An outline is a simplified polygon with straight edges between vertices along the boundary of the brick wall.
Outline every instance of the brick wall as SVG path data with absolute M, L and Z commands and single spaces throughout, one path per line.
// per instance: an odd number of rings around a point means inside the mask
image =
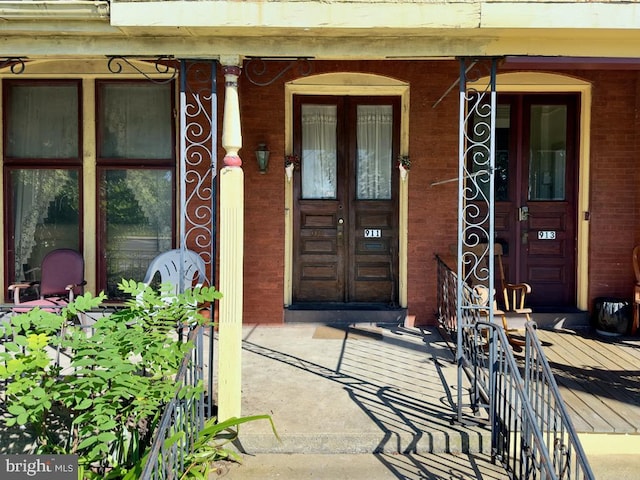
M 590 187 L 591 205 L 589 272 L 590 279 L 589 296 L 591 305 L 594 298 L 601 296 L 611 296 L 631 298 L 634 278 L 631 261 L 633 245 L 640 240 L 638 223 L 640 159 L 638 153 L 638 89 L 640 82 L 638 73 L 622 71 L 590 72 L 585 77 L 593 82 L 593 95 L 591 153 L 591 183 Z
M 371 61 L 339 62 L 313 62 L 313 74 L 348 71 L 386 75 L 410 83 L 410 154 L 412 163 L 409 193 L 408 281 L 409 313 L 415 314 L 418 324 L 434 324 L 436 304 L 436 271 L 435 254 L 448 255 L 450 247 L 457 241 L 457 181 L 435 185 L 433 183 L 457 177 L 458 139 L 458 92 L 456 87 L 435 104 L 458 78 L 458 62 L 375 62 Z M 594 87 L 591 146 L 591 220 L 589 266 L 590 284 L 589 293 L 590 301 L 597 296 L 629 296 L 632 288 L 631 249 L 640 239 L 638 216 L 640 203 L 638 157 L 638 100 L 639 74 L 631 71 L 583 71 L 570 73 L 592 82 Z M 247 323 L 281 323 L 283 319 L 284 243 L 284 83 L 296 77 L 293 70 L 272 85 L 261 87 L 250 84 L 244 75 L 240 80 L 240 98 L 244 148 L 240 151 L 245 174 L 245 205 L 244 318 Z M 271 151 L 269 174 L 259 175 L 254 151 L 260 141 L 266 143 Z M 222 122 L 223 90 L 220 86 L 220 126 Z M 219 85 L 225 84 L 220 76 Z

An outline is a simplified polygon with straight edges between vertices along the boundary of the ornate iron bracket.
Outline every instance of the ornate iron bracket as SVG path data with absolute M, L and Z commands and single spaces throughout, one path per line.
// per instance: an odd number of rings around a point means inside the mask
M 19 57 L 7 57 L 5 58 L 0 58 L 0 70 L 6 67 L 10 67 L 11 73 L 16 74 L 20 74 L 24 72 L 25 68 L 25 62 L 23 58 Z
M 488 77 L 493 84 L 495 83 L 495 76 L 499 67 L 504 61 L 504 57 L 479 57 L 475 58 L 458 58 L 464 68 L 464 74 L 461 80 L 463 80 L 465 85 L 479 80 L 484 77 Z M 495 85 L 489 84 L 484 87 L 488 90 L 495 90 Z
M 270 58 L 250 57 L 245 64 L 244 73 L 246 78 L 253 84 L 257 86 L 268 86 L 272 84 L 290 70 L 297 68 L 297 72 L 299 76 L 308 76 L 312 71 L 312 65 L 308 57 L 290 58 Z M 289 62 L 283 66 L 280 64 L 281 70 L 274 72 L 267 66 L 276 63 Z M 269 79 L 262 81 L 259 80 L 260 77 Z M 268 75 L 272 78 L 267 77 Z
M 478 80 L 483 76 L 490 75 L 493 67 L 493 63 L 496 62 L 496 67 L 504 61 L 504 58 L 490 57 L 481 57 L 477 58 L 462 58 L 458 59 L 464 64 L 464 82 L 472 82 Z M 433 109 L 439 105 L 442 101 L 455 87 L 459 85 L 461 79 L 459 76 L 447 89 L 432 106 Z
M 179 68 L 170 65 L 167 63 L 174 61 L 174 57 L 169 55 L 162 55 L 152 59 L 140 57 L 109 56 L 107 66 L 110 72 L 116 74 L 122 73 L 123 68 L 123 64 L 125 64 L 140 74 L 148 80 L 156 84 L 166 84 L 171 82 L 178 76 Z M 171 74 L 171 76 L 167 78 L 157 79 L 147 72 L 142 70 L 131 61 L 131 59 L 150 62 L 153 62 L 155 69 L 158 74 Z

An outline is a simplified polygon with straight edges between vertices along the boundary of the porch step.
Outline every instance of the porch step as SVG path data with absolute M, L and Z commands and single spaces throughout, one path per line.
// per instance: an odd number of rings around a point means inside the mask
M 383 324 L 404 324 L 407 313 L 407 309 L 402 308 L 386 307 L 358 306 L 346 307 L 342 305 L 333 308 L 319 307 L 315 305 L 298 305 L 292 306 L 285 310 L 284 317 L 285 323 L 305 323 L 328 324 L 347 324 L 360 323 Z
M 243 425 L 240 437 L 234 444 L 239 453 L 256 454 L 357 454 L 376 453 L 399 454 L 403 453 L 434 454 L 450 453 L 459 454 L 490 454 L 490 446 L 491 438 L 489 430 L 467 427 L 415 432 L 405 431 L 381 432 L 383 431 L 360 432 L 292 433 L 279 431 L 280 443 L 271 432 L 267 433 L 247 432 L 247 426 Z

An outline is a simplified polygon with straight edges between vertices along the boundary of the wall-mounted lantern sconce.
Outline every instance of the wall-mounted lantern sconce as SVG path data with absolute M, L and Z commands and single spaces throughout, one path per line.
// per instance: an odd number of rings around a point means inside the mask
M 260 174 L 266 174 L 267 172 L 268 165 L 270 152 L 267 147 L 265 143 L 260 143 L 256 151 L 255 152 L 259 170 Z

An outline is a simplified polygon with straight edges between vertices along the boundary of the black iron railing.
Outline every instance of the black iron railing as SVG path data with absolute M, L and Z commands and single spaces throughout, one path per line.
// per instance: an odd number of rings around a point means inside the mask
M 472 302 L 475 297 L 470 289 L 458 296 L 456 275 L 438 256 L 438 320 L 441 330 L 457 341 L 452 343 L 462 350 L 455 353 L 468 378 L 472 412 L 485 411 L 492 433 L 492 456 L 501 462 L 511 475 L 517 480 L 542 479 L 568 480 L 573 479 L 593 480 L 594 477 L 537 336 L 535 324 L 530 321 L 525 328 L 524 361 L 517 362 L 504 330 L 500 324 L 482 320 L 473 305 L 461 309 L 465 318 L 456 319 L 457 297 L 463 302 Z
M 186 468 L 184 461 L 188 454 L 192 453 L 192 447 L 204 425 L 206 412 L 206 399 L 203 391 L 194 398 L 181 398 L 180 392 L 186 387 L 195 387 L 201 384 L 204 378 L 204 327 L 198 327 L 188 332 L 188 336 L 194 347 L 185 355 L 175 379 L 176 387 L 175 396 L 166 407 L 150 448 L 148 459 L 140 476 L 140 480 L 149 480 L 179 478 Z

